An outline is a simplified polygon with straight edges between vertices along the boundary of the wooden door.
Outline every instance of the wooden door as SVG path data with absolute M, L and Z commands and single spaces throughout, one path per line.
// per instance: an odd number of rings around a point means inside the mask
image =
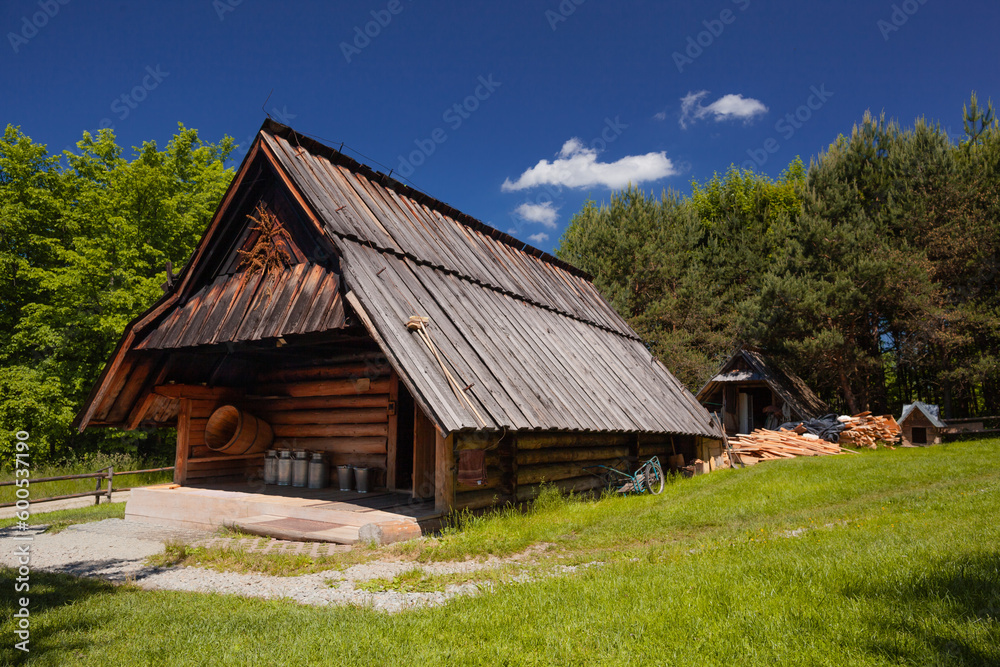
M 435 462 L 437 431 L 435 426 L 416 405 L 414 409 L 412 494 L 416 498 L 435 498 Z

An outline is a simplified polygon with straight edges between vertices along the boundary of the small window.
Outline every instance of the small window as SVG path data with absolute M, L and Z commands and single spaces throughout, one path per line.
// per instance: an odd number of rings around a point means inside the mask
M 912 442 L 915 444 L 927 444 L 927 429 L 924 427 L 912 427 Z

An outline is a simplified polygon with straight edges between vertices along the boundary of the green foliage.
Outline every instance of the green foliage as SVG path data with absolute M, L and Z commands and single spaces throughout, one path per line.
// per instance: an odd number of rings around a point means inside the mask
M 70 425 L 127 323 L 160 297 L 167 260 L 178 266 L 185 263 L 233 176 L 223 163 L 234 147 L 230 137 L 216 144 L 203 143 L 197 132 L 182 125 L 163 151 L 150 141 L 135 149 L 133 160 L 125 159 L 111 132 L 103 129 L 96 137 L 85 132 L 76 152 L 53 156 L 18 129 L 9 125 L 0 141 L 0 355 L 0 464 L 8 465 L 13 433 L 19 429 L 31 433 L 32 461 L 56 460 L 84 450 L 122 450 L 149 456 L 163 439 L 161 433 L 73 433 Z
M 848 136 L 841 136 L 807 168 L 797 158 L 778 180 L 734 168 L 704 184 L 694 183 L 690 197 L 669 194 L 658 200 L 631 189 L 613 196 L 609 205 L 588 204 L 569 224 L 557 254 L 597 275 L 597 285 L 672 370 L 692 389 L 698 389 L 738 342 L 753 343 L 780 357 L 834 407 L 855 412 L 866 409 L 899 412 L 903 403 L 918 399 L 941 404 L 947 416 L 997 414 L 1000 404 L 1000 138 L 991 104 L 983 111 L 974 96 L 965 111 L 968 139 L 957 147 L 940 127 L 919 119 L 910 130 L 868 113 Z
M 694 183 L 690 199 L 671 192 L 657 199 L 632 188 L 612 196 L 610 204 L 599 206 L 590 201 L 570 222 L 556 254 L 593 274 L 599 289 L 649 343 L 652 349 L 683 382 L 693 389 L 709 375 L 741 337 L 735 309 L 759 289 L 759 278 L 772 260 L 775 246 L 780 244 L 785 230 L 801 208 L 805 167 L 797 159 L 777 181 L 735 168 L 705 184 Z

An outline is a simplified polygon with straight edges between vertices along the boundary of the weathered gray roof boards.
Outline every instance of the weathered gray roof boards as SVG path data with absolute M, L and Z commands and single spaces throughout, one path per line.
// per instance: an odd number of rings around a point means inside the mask
M 355 322 L 367 330 L 428 415 L 444 433 L 468 429 L 664 433 L 721 437 L 710 416 L 692 394 L 648 352 L 640 338 L 600 295 L 587 274 L 279 124 L 267 120 L 173 294 L 130 325 L 79 419 L 82 428 L 89 422 L 115 424 L 131 413 L 131 424 L 140 418 L 135 402 L 152 380 L 152 370 L 143 370 L 136 354 L 337 329 Z M 254 202 L 247 189 L 278 182 L 317 238 L 300 243 L 305 259 L 285 270 L 271 296 L 233 270 L 233 249 L 250 238 L 232 227 L 240 222 L 225 211 L 229 201 Z M 425 327 L 433 350 L 422 333 L 406 326 L 412 316 L 430 318 Z M 309 259 L 308 244 L 334 251 L 327 260 Z
M 457 220 L 431 200 L 426 202 L 408 195 L 408 188 L 389 179 L 341 165 L 349 159 L 337 153 L 335 161 L 305 149 L 319 147 L 315 143 L 291 132 L 273 133 L 262 130 L 261 137 L 273 151 L 280 164 L 315 210 L 330 232 L 342 238 L 361 242 L 384 253 L 406 256 L 413 260 L 525 299 L 536 305 L 568 315 L 633 338 L 639 339 L 627 324 L 599 294 L 586 275 L 542 252 L 480 223 L 473 226 Z M 397 187 L 385 187 L 378 181 L 383 181 Z
M 697 394 L 697 399 L 704 402 L 720 383 L 735 382 L 763 382 L 770 386 L 774 392 L 802 418 L 807 419 L 814 418 L 827 413 L 828 407 L 808 386 L 801 378 L 785 369 L 758 350 L 749 346 L 741 346 L 721 367 L 717 374 L 702 387 Z M 739 361 L 743 361 L 750 370 L 737 368 Z
M 915 410 L 921 412 L 936 428 L 944 428 L 947 426 L 940 418 L 939 406 L 925 403 L 917 401 L 912 404 L 905 404 L 898 423 L 903 424 L 911 415 Z
M 404 185 L 354 168 L 343 155 L 333 155 L 283 128 L 265 128 L 261 135 L 287 173 L 339 243 L 345 280 L 388 349 L 387 354 L 427 402 L 444 431 L 479 428 L 643 432 L 667 432 L 718 437 L 707 412 L 675 377 L 647 351 L 637 335 L 600 295 L 584 274 L 480 223 L 468 224 L 432 200 L 419 202 Z M 428 334 L 486 422 L 485 428 L 453 392 L 440 365 L 419 335 L 405 327 L 409 316 L 428 316 Z

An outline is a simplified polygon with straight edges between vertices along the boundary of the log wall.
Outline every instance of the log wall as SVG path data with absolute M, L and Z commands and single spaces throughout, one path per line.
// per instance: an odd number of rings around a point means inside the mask
M 371 467 L 375 472 L 373 482 L 377 485 L 385 484 L 389 434 L 395 417 L 390 415 L 391 369 L 380 356 L 364 360 L 332 361 L 295 368 L 284 365 L 261 373 L 258 383 L 248 386 L 245 391 L 235 389 L 169 386 L 162 391 L 176 395 L 189 410 L 188 418 L 178 418 L 177 483 L 200 483 L 262 479 L 264 454 L 241 457 L 219 455 L 205 446 L 204 433 L 208 418 L 219 406 L 231 404 L 269 422 L 274 434 L 273 448 L 327 452 L 332 477 L 336 474 L 335 466 L 344 464 Z
M 205 443 L 205 429 L 208 419 L 215 410 L 223 405 L 239 403 L 238 394 L 230 391 L 220 390 L 215 397 L 181 398 L 181 411 L 178 423 L 178 459 L 187 458 L 182 466 L 175 465 L 175 482 L 193 484 L 224 482 L 250 482 L 262 479 L 264 454 L 260 453 L 243 456 L 222 455 L 209 449 Z
M 381 357 L 364 361 L 332 362 L 299 368 L 280 368 L 261 375 L 262 383 L 252 389 L 261 396 L 247 398 L 245 408 L 273 425 L 275 449 L 301 449 L 326 452 L 331 468 L 331 476 L 336 475 L 336 465 L 357 465 L 375 469 L 374 481 L 377 486 L 385 483 L 390 425 L 389 403 L 392 384 L 390 368 Z
M 474 487 L 456 485 L 454 507 L 458 509 L 479 509 L 495 505 L 526 502 L 537 496 L 544 482 L 566 492 L 587 492 L 600 488 L 602 484 L 600 465 L 633 469 L 641 462 L 653 456 L 658 456 L 665 470 L 670 468 L 671 456 L 680 455 L 687 464 L 696 457 L 700 443 L 688 436 L 619 434 L 535 433 L 506 434 L 490 433 L 456 434 L 455 449 L 486 449 L 487 479 L 485 485 Z

